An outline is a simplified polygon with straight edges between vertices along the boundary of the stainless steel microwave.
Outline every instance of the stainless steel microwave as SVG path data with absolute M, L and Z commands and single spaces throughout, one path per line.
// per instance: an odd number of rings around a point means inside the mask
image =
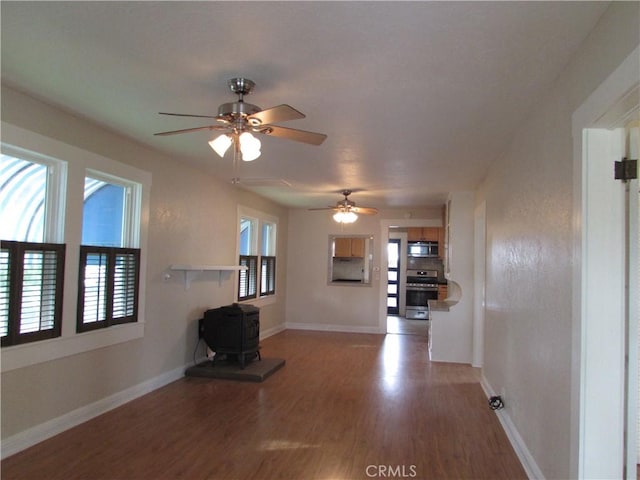
M 425 242 L 408 242 L 408 257 L 438 257 L 438 242 L 432 242 L 429 241 Z

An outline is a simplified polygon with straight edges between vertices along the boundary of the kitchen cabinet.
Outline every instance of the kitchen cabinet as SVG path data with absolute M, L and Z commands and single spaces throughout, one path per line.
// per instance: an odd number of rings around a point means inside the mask
M 445 300 L 448 296 L 448 285 L 444 284 L 440 284 L 439 286 L 438 284 L 438 301 L 440 301 Z
M 445 238 L 442 232 L 443 229 L 439 227 L 409 227 L 407 230 L 407 237 L 408 241 L 422 241 L 439 242 Z
M 365 249 L 365 238 L 359 238 L 339 237 L 334 240 L 334 257 L 355 257 L 360 258 L 364 257 Z

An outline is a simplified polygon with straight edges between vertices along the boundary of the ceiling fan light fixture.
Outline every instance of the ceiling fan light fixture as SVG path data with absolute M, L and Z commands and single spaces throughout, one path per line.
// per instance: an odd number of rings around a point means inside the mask
M 248 132 L 243 132 L 239 137 L 240 148 L 242 155 L 242 159 L 245 161 L 251 161 L 257 159 L 261 154 L 261 141 Z
M 337 211 L 333 216 L 334 221 L 338 223 L 348 224 L 353 223 L 357 220 L 358 217 L 357 214 L 352 211 Z
M 224 134 L 219 136 L 213 140 L 208 142 L 211 147 L 220 157 L 224 157 L 224 155 L 233 142 L 231 136 Z

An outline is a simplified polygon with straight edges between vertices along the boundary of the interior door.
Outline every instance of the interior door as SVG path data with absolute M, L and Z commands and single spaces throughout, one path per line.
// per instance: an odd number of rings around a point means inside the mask
M 387 301 L 387 315 L 399 315 L 400 293 L 400 287 L 399 283 L 400 279 L 400 239 L 390 239 L 388 243 L 388 256 Z

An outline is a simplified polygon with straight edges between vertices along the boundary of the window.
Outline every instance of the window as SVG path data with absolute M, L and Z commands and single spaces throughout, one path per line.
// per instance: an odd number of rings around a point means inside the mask
M 31 242 L 61 242 L 63 238 L 64 202 L 62 193 L 66 179 L 67 163 L 4 145 L 0 157 L 0 237 L 4 240 Z
M 2 347 L 57 337 L 61 335 L 65 245 L 43 242 L 56 240 L 62 235 L 58 220 L 62 217 L 56 192 L 61 190 L 67 167 L 64 163 L 12 148 L 3 146 L 1 157 L 0 182 L 0 233 L 2 237 L 0 259 L 0 335 Z
M 123 225 L 124 211 L 128 189 L 124 186 L 106 182 L 106 181 L 90 177 L 85 177 L 82 233 L 82 244 L 119 247 L 123 245 Z
M 137 204 L 141 185 L 93 171 L 85 179 L 84 194 L 82 241 L 80 249 L 80 265 L 78 295 L 77 331 L 81 332 L 108 327 L 112 325 L 137 321 L 140 260 L 140 250 L 136 248 L 137 242 L 136 227 L 139 223 Z
M 251 212 L 251 215 L 241 215 L 240 220 L 239 249 L 239 264 L 248 268 L 239 272 L 238 301 L 258 298 L 258 291 L 260 297 L 275 295 L 276 284 L 276 237 L 277 223 L 258 212 Z
M 0 335 L 2 339 L 0 370 L 6 372 L 144 337 L 145 303 L 145 254 L 152 175 L 140 169 L 1 121 L 2 137 L 0 162 L 0 237 L 2 244 L 0 259 Z M 93 301 L 104 308 L 80 323 L 91 326 L 78 332 L 78 299 L 85 272 L 90 283 L 103 282 L 100 294 L 82 294 L 82 301 Z M 82 242 L 87 249 L 116 249 L 101 257 L 103 250 L 85 257 L 80 246 Z M 81 255 L 87 267 L 78 278 Z M 96 256 L 106 262 L 107 267 L 96 266 Z M 65 261 L 74 268 L 62 270 Z M 124 322 L 116 328 L 100 328 Z M 27 309 L 27 299 L 34 302 Z

